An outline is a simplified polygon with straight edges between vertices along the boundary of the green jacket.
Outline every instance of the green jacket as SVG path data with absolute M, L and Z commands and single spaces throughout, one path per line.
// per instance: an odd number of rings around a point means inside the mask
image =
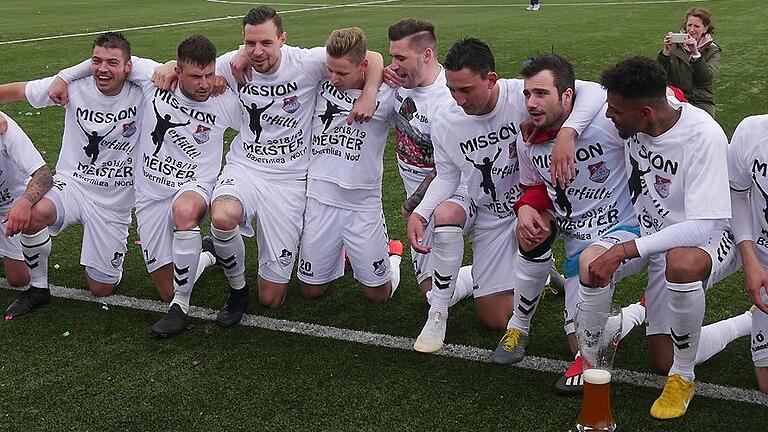
M 681 89 L 690 103 L 707 111 L 714 116 L 714 108 L 715 102 L 714 98 L 713 83 L 715 77 L 719 71 L 721 60 L 721 48 L 712 41 L 700 48 L 701 58 L 690 60 L 690 55 L 678 44 L 674 44 L 670 56 L 665 56 L 660 52 L 657 57 L 658 62 L 662 65 L 669 77 L 669 83 Z

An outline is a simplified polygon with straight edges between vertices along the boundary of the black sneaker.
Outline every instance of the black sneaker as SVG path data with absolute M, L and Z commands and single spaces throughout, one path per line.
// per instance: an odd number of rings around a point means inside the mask
M 150 328 L 153 334 L 163 337 L 168 337 L 177 335 L 184 331 L 189 323 L 188 315 L 184 313 L 178 304 L 172 304 L 166 315 L 165 315 Z
M 9 306 L 6 311 L 6 316 L 13 318 L 27 314 L 40 307 L 49 303 L 51 298 L 50 290 L 46 288 L 39 288 L 31 286 L 20 293 L 18 299 Z
M 219 259 L 215 252 L 213 238 L 212 236 L 205 236 L 202 240 L 202 252 L 209 252 L 214 257 L 214 261 L 213 265 L 219 265 Z
M 241 320 L 243 315 L 247 309 L 249 301 L 249 285 L 246 283 L 245 287 L 239 290 L 231 289 L 229 296 L 224 306 L 217 314 L 217 323 L 223 327 L 230 327 L 238 324 Z

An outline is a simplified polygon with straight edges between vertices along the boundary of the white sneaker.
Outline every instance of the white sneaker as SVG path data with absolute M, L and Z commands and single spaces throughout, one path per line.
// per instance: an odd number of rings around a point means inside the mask
M 535 4 L 537 5 L 533 5 L 531 10 L 534 11 L 538 11 L 540 8 L 540 4 Z
M 534 5 L 529 5 L 526 9 L 526 10 L 531 11 L 535 10 L 534 7 Z
M 413 349 L 418 352 L 427 353 L 432 353 L 437 351 L 443 347 L 447 324 L 447 312 L 431 311 L 428 315 L 428 319 L 419 335 L 415 341 Z

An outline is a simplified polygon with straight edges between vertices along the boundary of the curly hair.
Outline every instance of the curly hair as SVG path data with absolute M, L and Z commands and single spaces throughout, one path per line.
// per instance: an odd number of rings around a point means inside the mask
M 637 56 L 626 59 L 603 71 L 600 80 L 601 85 L 606 88 L 608 92 L 619 94 L 626 99 L 657 98 L 664 98 L 668 81 L 666 73 L 659 63 L 649 58 L 641 56 Z

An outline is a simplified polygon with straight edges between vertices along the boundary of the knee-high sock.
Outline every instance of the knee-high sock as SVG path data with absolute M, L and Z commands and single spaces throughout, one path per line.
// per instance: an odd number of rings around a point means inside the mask
M 240 233 L 239 226 L 232 230 L 220 230 L 212 225 L 211 232 L 213 237 L 215 250 L 231 288 L 237 290 L 245 287 L 245 247 L 243 239 Z
M 669 304 L 671 332 L 674 354 L 673 363 L 668 375 L 680 374 L 686 380 L 691 381 L 695 380 L 694 368 L 701 332 L 701 327 L 705 311 L 705 297 L 702 282 L 680 283 L 672 283 L 667 280 L 666 285 L 669 290 Z
M 507 328 L 516 328 L 528 334 L 530 327 L 530 322 L 536 310 L 552 266 L 552 254 L 550 249 L 536 257 L 527 256 L 518 251 L 512 282 L 514 290 L 514 307 L 513 314 L 508 323 Z
M 588 307 L 606 311 L 610 310 L 614 289 L 614 285 L 612 281 L 605 287 L 597 287 L 597 288 L 585 285 L 579 278 L 579 291 L 580 301 L 584 303 L 584 305 Z
M 750 335 L 752 326 L 752 314 L 748 311 L 739 315 L 702 327 L 700 339 L 695 361 L 697 365 L 702 363 L 721 351 L 732 341 L 740 337 Z
M 638 303 L 634 303 L 622 308 L 622 331 L 620 339 L 623 339 L 634 327 L 642 324 L 645 319 L 645 307 Z
M 389 298 L 392 298 L 399 285 L 400 281 L 400 266 L 402 258 L 400 255 L 393 254 L 389 256 L 390 266 L 390 282 L 391 286 Z
M 205 252 L 201 252 L 199 261 L 195 277 L 197 281 L 205 269 L 215 263 L 215 258 L 210 252 L 206 251 Z
M 48 289 L 48 261 L 51 250 L 51 239 L 47 227 L 34 234 L 23 234 L 20 241 L 25 262 L 28 268 L 30 276 L 30 284 L 35 287 Z
M 198 268 L 202 244 L 202 239 L 199 228 L 191 230 L 184 230 L 174 231 L 174 236 L 172 246 L 174 297 L 171 304 L 178 304 L 185 313 L 188 313 L 190 298 L 195 280 L 195 274 Z
M 471 296 L 474 289 L 474 285 L 471 272 L 472 272 L 472 265 L 462 266 L 459 270 L 458 276 L 457 276 L 453 294 L 450 300 L 449 307 L 452 307 L 464 299 Z M 426 293 L 427 302 L 431 305 L 432 289 Z
M 464 242 L 463 237 L 463 228 L 456 226 L 436 226 L 434 232 L 432 251 L 431 250 L 433 269 L 431 305 L 430 310 L 434 310 L 447 313 L 455 289 L 456 281 L 463 257 Z

